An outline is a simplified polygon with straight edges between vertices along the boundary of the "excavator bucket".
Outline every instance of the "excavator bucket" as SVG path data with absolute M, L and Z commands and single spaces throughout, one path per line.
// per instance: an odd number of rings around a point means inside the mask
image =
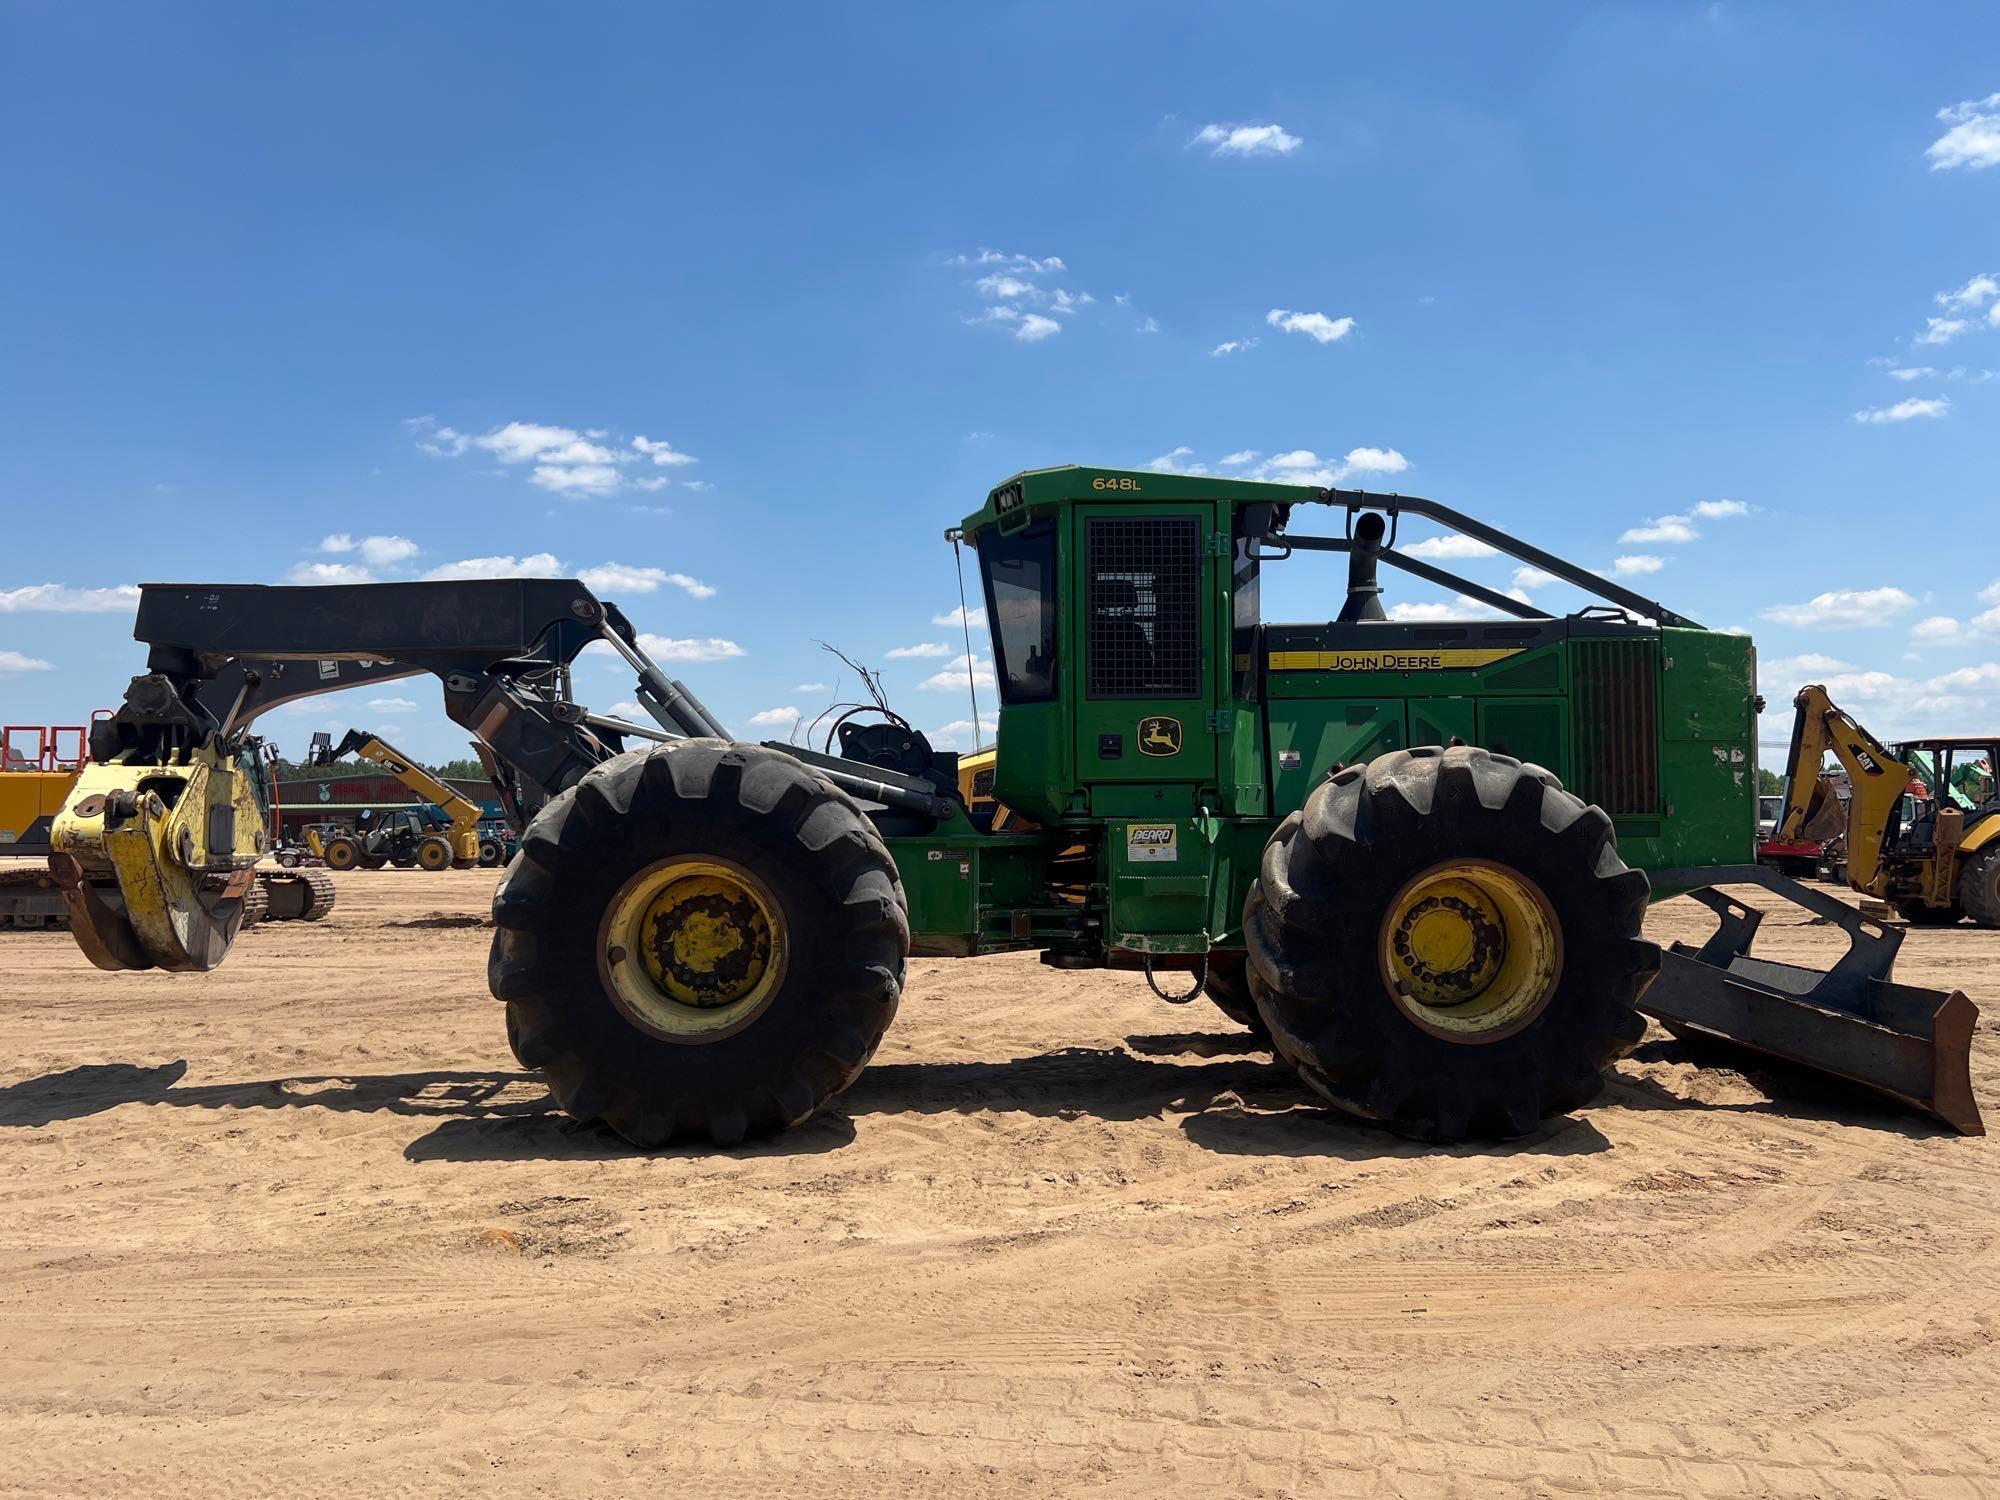
M 1719 1040 L 1842 1078 L 1882 1093 L 1969 1136 L 1985 1133 L 1969 1077 L 1969 1049 L 1978 1009 L 1965 995 L 1900 984 L 1889 978 L 1903 933 L 1869 921 L 1843 901 L 1759 866 L 1654 871 L 1656 886 L 1684 887 L 1721 919 L 1717 932 L 1699 947 L 1677 942 L 1662 954 L 1662 970 L 1638 1005 L 1677 1036 Z M 1721 885 L 1758 885 L 1841 929 L 1850 940 L 1847 953 L 1826 972 L 1754 957 L 1748 953 L 1764 914 L 1715 889 Z

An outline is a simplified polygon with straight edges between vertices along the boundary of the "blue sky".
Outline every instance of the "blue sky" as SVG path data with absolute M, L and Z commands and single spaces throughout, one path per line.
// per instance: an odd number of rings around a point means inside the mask
M 1802 677 L 1827 678 L 1881 732 L 2000 724 L 2000 377 L 2000 149 L 2000 44 L 1987 5 L 1724 4 L 1000 5 L 973 7 L 7 6 L 0 10 L 0 410 L 1 414 L 0 720 L 71 720 L 115 699 L 140 662 L 123 588 L 146 579 L 267 581 L 526 566 L 591 572 L 739 733 L 824 706 L 836 675 L 817 638 L 885 669 L 894 704 L 927 729 L 967 718 L 948 526 L 1013 470 L 1066 461 L 1335 476 L 1439 498 L 1594 567 L 1615 568 L 1704 623 L 1754 631 L 1777 709 Z M 288 751 L 325 723 L 377 726 L 432 758 L 463 752 L 427 680 L 265 721 Z M 1300 569 L 1269 589 L 1273 618 L 1322 619 L 1338 607 L 1335 572 Z M 593 663 L 582 688 L 598 707 L 630 696 L 621 672 Z M 1450 602 L 1416 585 L 1394 597 L 1416 613 Z M 1501 559 L 1468 559 L 1467 572 L 1513 587 Z

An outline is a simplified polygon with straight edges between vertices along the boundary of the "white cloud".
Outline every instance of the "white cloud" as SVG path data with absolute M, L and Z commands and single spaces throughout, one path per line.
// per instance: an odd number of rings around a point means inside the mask
M 1054 256 L 1039 258 L 1023 255 L 1006 253 L 982 246 L 974 255 L 968 256 L 962 253 L 950 258 L 949 264 L 964 267 L 994 267 L 1033 274 L 1044 274 L 1067 271 L 1066 263 L 1059 257 Z
M 1273 308 L 1267 314 L 1266 323 L 1285 332 L 1300 332 L 1306 334 L 1319 343 L 1326 344 L 1344 339 L 1354 329 L 1355 321 L 1352 317 L 1329 318 L 1321 312 L 1296 312 Z
M 1948 692 L 1969 690 L 1988 691 L 2000 689 L 2000 663 L 1986 662 L 1975 665 L 1959 668 L 1928 680 L 1924 686 L 1935 692 Z
M 1964 318 L 1951 318 L 1927 317 L 1925 330 L 1914 337 L 1913 342 L 1920 346 L 1940 346 L 1946 344 L 1965 331 L 1971 324 Z
M 1515 590 L 1523 593 L 1558 581 L 1557 576 L 1534 567 L 1525 565 L 1515 568 L 1512 578 L 1512 583 Z
M 818 693 L 828 691 L 828 684 L 817 682 L 809 682 L 796 685 L 792 691 L 800 693 Z
M 1165 454 L 1156 457 L 1148 461 L 1147 467 L 1153 471 L 1199 476 L 1206 476 L 1209 472 L 1206 466 L 1193 461 L 1194 449 L 1181 444 Z
M 134 610 L 139 602 L 140 592 L 136 585 L 121 585 L 103 588 L 74 588 L 52 583 L 0 590 L 0 613 L 50 612 L 65 613 L 110 613 Z
M 643 651 L 658 661 L 710 662 L 746 656 L 746 650 L 733 641 L 720 638 L 673 638 L 641 632 L 638 640 Z
M 0 676 L 16 675 L 29 672 L 52 670 L 52 663 L 12 650 L 0 649 Z
M 389 714 L 399 714 L 417 712 L 420 707 L 415 701 L 400 697 L 367 699 L 368 708 L 378 713 Z
M 1401 473 L 1409 467 L 1408 460 L 1397 450 L 1358 446 L 1347 453 L 1340 466 L 1342 478 L 1351 473 Z
M 1966 167 L 1976 170 L 2000 164 L 2000 92 L 1981 99 L 1963 101 L 1938 111 L 1936 118 L 1950 128 L 1925 150 L 1933 171 Z
M 1703 519 L 1713 520 L 1747 516 L 1752 509 L 1747 503 L 1733 499 L 1717 499 L 1697 502 L 1693 509 L 1695 515 Z
M 295 584 L 311 585 L 363 584 L 375 581 L 373 572 L 365 566 L 345 563 L 301 562 L 292 567 L 288 575 L 289 581 Z
M 1206 125 L 1189 140 L 1188 147 L 1207 146 L 1211 156 L 1250 157 L 1268 155 L 1291 155 L 1302 143 L 1302 138 L 1292 135 L 1276 124 L 1211 124 Z
M 643 706 L 632 700 L 622 700 L 612 704 L 605 712 L 606 716 L 644 725 L 653 723 L 651 716 Z
M 541 464 L 534 467 L 529 476 L 529 483 L 559 494 L 604 495 L 616 492 L 623 482 L 623 476 L 612 465 L 591 463 L 567 466 Z
M 1145 335 L 1158 334 L 1163 330 L 1155 317 L 1149 315 L 1142 320 L 1135 331 L 1140 334 Z
M 1237 467 L 1254 462 L 1259 456 L 1258 450 L 1240 450 L 1223 456 L 1218 462 L 1222 467 Z
M 1904 590 L 1890 585 L 1870 589 L 1823 592 L 1805 603 L 1770 606 L 1761 612 L 1763 617 L 1784 625 L 1824 628 L 1851 628 L 1883 625 L 1916 607 L 1918 600 Z
M 423 575 L 426 580 L 464 580 L 527 577 L 561 577 L 564 570 L 561 561 L 551 553 L 544 552 L 520 557 L 501 555 L 466 559 L 432 568 Z
M 1918 418 L 1937 418 L 1946 415 L 1951 409 L 1950 398 L 1916 398 L 1912 397 L 1888 407 L 1863 410 L 1854 413 L 1854 420 L 1864 424 L 1900 423 Z
M 634 435 L 631 445 L 638 453 L 648 458 L 656 466 L 680 467 L 694 464 L 699 461 L 693 456 L 675 449 L 670 442 L 664 440 L 654 441 L 643 435 Z
M 1622 577 L 1648 575 L 1659 572 L 1665 566 L 1665 559 L 1657 556 L 1642 554 L 1620 555 L 1614 559 L 1612 570 L 1615 575 Z
M 580 570 L 576 576 L 595 593 L 616 592 L 630 594 L 651 594 L 664 585 L 679 587 L 693 598 L 704 599 L 715 597 L 716 589 L 687 574 L 667 571 L 654 567 L 608 562 L 598 566 Z
M 1496 555 L 1497 549 L 1474 538 L 1454 533 L 1430 537 L 1398 550 L 1414 557 L 1436 560 L 1463 560 Z
M 1620 534 L 1619 542 L 1630 544 L 1677 544 L 1691 542 L 1699 538 L 1699 532 L 1685 515 L 1667 515 L 1648 519 L 1642 525 L 1630 528 Z
M 991 689 L 996 685 L 991 661 L 976 656 L 955 658 L 951 666 L 932 675 L 917 685 L 921 690 L 936 691 L 967 691 L 968 686 Z
M 965 751 L 976 748 L 972 742 L 975 729 L 974 721 L 968 719 L 951 721 L 928 732 L 926 737 L 935 749 Z M 990 736 L 994 728 L 994 721 L 990 719 L 978 727 Z
M 593 428 L 582 431 L 559 425 L 512 421 L 477 435 L 468 435 L 437 423 L 433 417 L 410 418 L 405 424 L 417 435 L 419 450 L 438 457 L 456 457 L 473 450 L 488 454 L 507 467 L 530 466 L 529 482 L 554 493 L 575 496 L 607 495 L 625 489 L 659 491 L 670 482 L 663 476 L 633 478 L 623 468 L 636 464 L 678 468 L 698 461 L 692 456 L 678 450 L 669 442 L 636 435 L 628 445 L 612 438 L 607 429 Z
M 1389 605 L 1386 612 L 1390 620 L 1402 623 L 1432 623 L 1495 617 L 1499 612 L 1480 601 L 1460 594 L 1452 601 L 1405 601 Z
M 1912 640 L 1932 644 L 1954 644 L 1961 636 L 1963 628 L 1958 620 L 1952 616 L 1938 615 L 1924 618 L 1911 627 L 1910 635 Z
M 1991 300 L 2000 306 L 2000 280 L 1988 272 L 1973 275 L 1964 285 L 1954 291 L 1937 293 L 1934 300 L 1949 311 L 1976 311 Z
M 921 659 L 947 657 L 953 654 L 953 648 L 942 643 L 924 642 L 908 646 L 893 648 L 885 652 L 887 659 Z
M 749 723 L 755 726 L 786 726 L 795 725 L 803 715 L 799 709 L 789 704 L 760 711 L 750 716 Z
M 973 280 L 973 290 L 991 304 L 962 320 L 969 324 L 1007 326 L 1017 341 L 1040 342 L 1062 331 L 1061 321 L 1097 300 L 1087 291 L 1047 283 L 1047 278 L 1067 274 L 1067 267 L 1059 257 L 1036 258 L 983 249 L 974 256 L 959 255 L 949 258 L 946 264 L 981 269 L 986 273 Z M 1158 331 L 1151 319 L 1142 331 Z M 1129 298 L 1119 298 L 1120 306 L 1129 304 Z
M 359 551 L 367 564 L 373 567 L 388 567 L 416 556 L 422 550 L 411 540 L 401 536 L 371 535 L 357 541 L 348 533 L 337 533 L 323 537 L 316 550 L 329 554 L 345 554 Z
M 932 617 L 931 624 L 938 626 L 983 628 L 987 622 L 986 609 L 982 606 L 975 606 L 968 613 L 962 605 Z
M 1254 348 L 1260 341 L 1254 338 L 1225 341 L 1213 347 L 1210 352 L 1211 357 L 1220 357 Z
M 1890 378 L 1906 383 L 1921 378 L 1927 378 L 1935 376 L 1937 372 L 1933 367 L 1903 367 L 1891 368 L 1887 372 Z
M 1357 446 L 1338 461 L 1325 460 L 1312 450 L 1299 449 L 1275 454 L 1255 466 L 1245 477 L 1273 482 L 1332 487 L 1357 474 L 1390 474 L 1403 472 L 1411 465 L 1398 450 Z

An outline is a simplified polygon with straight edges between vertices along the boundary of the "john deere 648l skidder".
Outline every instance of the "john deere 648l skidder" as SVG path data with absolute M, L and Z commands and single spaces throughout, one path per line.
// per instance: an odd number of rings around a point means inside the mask
M 573 580 L 304 587 L 148 585 L 134 633 L 153 648 L 58 822 L 53 860 L 84 950 L 103 967 L 211 968 L 227 951 L 263 824 L 236 760 L 257 714 L 296 697 L 428 671 L 441 679 L 448 714 L 475 734 L 526 834 L 497 894 L 489 979 L 520 1061 L 543 1071 L 562 1106 L 647 1146 L 683 1138 L 728 1142 L 802 1121 L 857 1077 L 897 1010 L 908 956 L 1038 951 L 1055 968 L 1130 967 L 1179 999 L 1205 991 L 1344 1110 L 1429 1139 L 1516 1134 L 1595 1095 L 1603 1068 L 1638 1040 L 1644 1013 L 1863 1082 L 1969 1131 L 1980 1127 L 1966 1076 L 1972 1005 L 1888 979 L 1899 935 L 1756 867 L 1753 647 L 1434 503 L 1407 497 L 1101 469 L 1063 468 L 1017 475 L 951 533 L 978 553 L 1000 693 L 994 797 L 1018 816 L 1003 833 L 959 797 L 955 761 L 901 721 L 841 723 L 838 750 L 735 742 L 699 701 L 646 657 L 624 615 Z M 1395 550 L 1396 529 L 1410 516 L 1441 523 L 1585 589 L 1604 603 L 1557 618 Z M 1849 953 L 1826 975 L 1748 957 L 1757 914 L 1709 887 L 1761 883 L 1845 929 Z M 1261 620 L 1262 570 L 1307 549 L 1349 554 L 1349 587 L 1333 621 L 1286 625 Z M 572 700 L 568 665 L 597 640 L 629 660 L 655 728 L 595 715 Z M 1378 599 L 1381 562 L 1485 603 L 1501 618 L 1422 624 L 1387 619 Z M 1648 898 L 1694 890 L 1723 917 L 1706 947 L 1663 953 L 1640 934 Z M 1320 536 L 1295 520 L 1321 506 L 1345 522 Z

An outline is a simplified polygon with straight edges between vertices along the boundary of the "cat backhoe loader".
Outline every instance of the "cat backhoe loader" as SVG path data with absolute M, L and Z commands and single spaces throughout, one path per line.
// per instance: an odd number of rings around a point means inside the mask
M 1891 903 L 1911 925 L 1949 925 L 1968 918 L 1984 928 L 2000 928 L 2000 799 L 1993 774 L 2000 765 L 2000 736 L 1931 738 L 1886 746 L 1831 700 L 1823 685 L 1807 685 L 1797 695 L 1784 798 L 1774 837 L 1789 840 L 1817 840 L 1845 834 L 1847 883 L 1855 890 Z M 1850 791 L 1844 809 L 1822 769 L 1830 753 L 1847 773 Z M 1905 798 L 1906 791 L 1921 781 L 1932 794 L 1919 802 Z
M 58 821 L 52 862 L 84 950 L 103 968 L 211 969 L 227 954 L 264 824 L 237 756 L 258 714 L 304 696 L 428 672 L 440 679 L 447 715 L 472 732 L 524 837 L 497 890 L 488 977 L 521 1064 L 542 1071 L 560 1107 L 648 1147 L 680 1139 L 730 1143 L 807 1119 L 862 1071 L 901 1002 L 907 957 L 1034 952 L 1055 969 L 1129 968 L 1174 1003 L 1209 996 L 1345 1113 L 1428 1141 L 1517 1135 L 1590 1100 L 1650 1017 L 1863 1083 L 1967 1133 L 1981 1129 L 1966 1067 L 1975 1009 L 1965 997 L 1898 984 L 1889 975 L 1901 935 L 1755 864 L 1755 702 L 1752 646 L 1438 503 L 1413 497 L 1111 469 L 1063 468 L 1017 474 L 948 534 L 977 552 L 1001 698 L 990 796 L 1021 822 L 969 812 L 957 763 L 904 722 L 841 721 L 838 749 L 738 742 L 686 687 L 660 671 L 621 612 L 573 579 L 314 586 L 146 585 L 134 632 L 151 650 Z M 1591 592 L 1602 604 L 1556 617 L 1396 548 L 1397 527 L 1414 518 L 1444 526 Z M 1750 956 L 1758 913 L 1713 887 L 1759 885 L 1847 934 L 1848 955 L 1825 974 Z M 1298 625 L 1260 619 L 1260 570 L 1314 550 L 1348 555 L 1348 593 L 1336 619 Z M 632 666 L 650 726 L 597 714 L 573 700 L 570 663 L 600 643 Z M 1379 563 L 1481 601 L 1499 618 L 1398 623 L 1380 605 Z M 1641 932 L 1648 901 L 1686 891 L 1723 918 L 1707 944 L 1661 950 Z M 1345 524 L 1324 535 L 1293 520 L 1324 506 Z

